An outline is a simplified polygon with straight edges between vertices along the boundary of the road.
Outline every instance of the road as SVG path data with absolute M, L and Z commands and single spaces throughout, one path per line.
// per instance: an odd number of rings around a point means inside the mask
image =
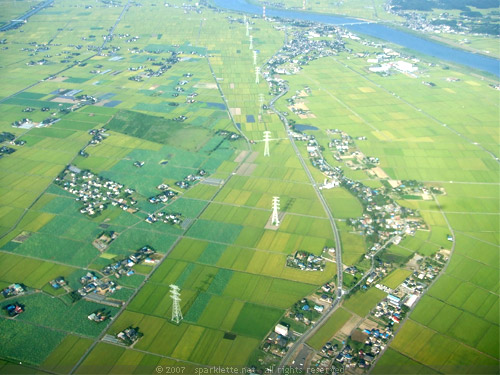
M 284 90 L 277 96 L 270 101 L 270 109 L 277 114 L 284 125 L 289 140 L 296 154 L 314 189 L 329 219 L 333 233 L 335 237 L 336 248 L 337 278 L 337 298 L 341 298 L 342 294 L 342 274 L 343 270 L 342 257 L 342 247 L 339 232 L 335 222 L 335 220 L 329 207 L 320 190 L 301 153 L 296 144 L 294 139 L 289 130 L 289 125 L 288 121 L 275 107 L 275 102 L 288 93 L 289 89 L 288 85 L 286 85 Z
M 114 31 L 126 12 L 127 12 L 131 4 L 131 0 L 128 0 L 126 5 L 124 7 L 118 18 L 114 24 L 110 29 L 107 36 L 104 40 L 103 43 L 99 49 L 99 54 L 108 42 L 112 40 L 113 35 Z
M 312 175 L 289 130 L 289 124 L 287 119 L 275 107 L 275 102 L 288 93 L 289 89 L 287 84 L 284 89 L 279 95 L 272 99 L 269 106 L 271 110 L 277 114 L 284 125 L 289 140 L 319 199 L 329 219 L 333 233 L 335 237 L 336 247 L 337 283 L 337 296 L 331 305 L 318 320 L 315 325 L 300 337 L 288 351 L 281 361 L 279 367 L 282 368 L 289 362 L 299 347 L 309 339 L 328 319 L 337 309 L 342 299 L 342 287 L 343 283 L 342 278 L 343 271 L 342 256 L 342 247 L 339 232 L 330 209 Z
M 54 1 L 55 0 L 47 0 L 44 2 L 39 4 L 34 8 L 30 10 L 23 15 L 14 20 L 13 20 L 8 24 L 1 27 L 0 28 L 0 32 L 6 31 L 15 27 L 20 24 L 23 24 L 27 19 L 41 10 L 51 5 Z

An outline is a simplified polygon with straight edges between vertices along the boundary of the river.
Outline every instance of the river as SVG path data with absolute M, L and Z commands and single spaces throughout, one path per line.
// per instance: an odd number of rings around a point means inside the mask
M 310 21 L 343 26 L 351 31 L 364 34 L 370 36 L 389 42 L 394 43 L 422 54 L 428 55 L 441 60 L 459 64 L 482 71 L 488 72 L 500 77 L 500 60 L 493 58 L 449 47 L 414 35 L 382 24 L 369 22 L 351 18 L 290 10 L 274 9 L 266 9 L 266 15 L 274 17 L 278 17 Z M 262 8 L 249 3 L 245 0 L 214 0 L 214 3 L 221 8 L 253 14 L 262 14 Z

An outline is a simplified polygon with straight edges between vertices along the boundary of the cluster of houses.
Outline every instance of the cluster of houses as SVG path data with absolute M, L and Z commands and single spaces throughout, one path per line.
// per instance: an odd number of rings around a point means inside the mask
M 390 268 L 390 264 L 383 262 L 379 262 L 379 265 L 375 267 L 375 270 L 368 275 L 365 286 L 367 287 L 372 286 L 376 280 L 378 280 L 388 275 Z
M 379 318 L 385 321 L 389 324 L 398 323 L 404 318 L 405 312 L 402 308 L 402 299 L 392 294 L 388 294 L 387 298 L 383 301 L 378 304 L 375 309 L 372 313 L 375 317 Z
M 351 170 L 361 170 L 374 168 L 375 166 L 379 164 L 379 158 L 366 156 L 357 148 L 351 136 L 344 132 L 337 129 L 329 130 L 330 134 L 338 134 L 338 138 L 333 138 L 328 145 L 329 149 L 334 150 L 333 156 L 338 161 L 343 161 Z
M 364 209 L 363 216 L 359 218 L 353 218 L 348 220 L 348 224 L 354 227 L 366 236 L 371 236 L 374 240 L 374 244 L 370 250 L 373 253 L 378 251 L 383 245 L 387 241 L 392 237 L 399 235 L 401 240 L 404 235 L 414 235 L 418 229 L 425 228 L 423 220 L 418 216 L 416 211 L 399 205 L 390 195 L 393 190 L 391 185 L 382 187 L 378 189 L 374 189 L 354 180 L 344 176 L 343 170 L 339 167 L 333 167 L 326 162 L 322 154 L 321 148 L 314 137 L 310 134 L 307 138 L 307 150 L 310 156 L 311 163 L 322 172 L 325 176 L 333 181 L 332 185 L 341 186 L 345 188 L 360 201 Z M 354 146 L 352 138 L 347 135 L 344 135 L 340 145 L 342 147 L 344 141 L 347 141 L 349 149 Z
M 263 73 L 266 80 L 270 81 L 272 76 L 276 74 L 296 74 L 301 70 L 303 65 L 307 65 L 312 61 L 320 58 L 335 55 L 339 52 L 345 49 L 344 43 L 338 36 L 338 29 L 330 25 L 321 25 L 313 23 L 306 23 L 306 27 L 294 28 L 292 35 L 289 35 L 287 43 L 267 62 L 266 69 Z
M 379 351 L 381 346 L 384 346 L 383 341 L 385 343 L 387 340 L 384 341 L 379 338 L 376 338 L 373 336 L 370 337 L 374 339 L 374 342 L 368 340 L 364 343 L 372 348 L 378 352 L 376 353 L 372 351 L 368 353 L 363 350 L 364 349 L 355 350 L 349 345 L 347 345 L 339 352 L 335 358 L 335 361 L 342 364 L 346 369 L 358 367 L 364 369 L 370 367 Z M 380 345 L 376 344 L 380 341 Z
M 16 138 L 14 134 L 7 132 L 1 132 L 0 135 L 0 143 L 6 142 L 7 141 L 12 143 L 15 139 Z
M 152 77 L 160 77 L 163 75 L 177 63 L 181 60 L 178 55 L 174 50 L 169 58 L 164 58 L 160 61 L 153 62 L 152 64 L 156 69 L 149 68 L 143 69 L 146 67 L 142 66 L 140 68 L 145 70 L 137 75 L 130 77 L 129 76 L 129 80 L 140 82 Z M 139 50 L 136 46 L 132 49 L 129 49 L 130 52 L 139 54 L 145 51 Z M 155 51 L 146 51 L 146 52 L 159 54 L 165 51 L 162 50 Z M 133 69 L 138 70 L 137 68 L 129 68 L 129 71 Z
M 126 188 L 121 184 L 99 176 L 89 171 L 83 171 L 71 165 L 70 165 L 56 178 L 55 183 L 60 186 L 65 190 L 77 196 L 76 200 L 82 203 L 83 205 L 79 212 L 91 217 L 96 217 L 107 208 L 109 204 L 120 207 L 121 209 L 132 213 L 137 212 L 137 209 L 132 207 L 138 203 L 132 196 L 135 191 L 132 189 Z
M 216 135 L 218 135 L 230 141 L 234 141 L 239 139 L 240 137 L 240 135 L 236 133 L 230 131 L 224 130 L 218 130 L 216 133 Z
M 461 12 L 447 11 L 441 13 L 437 15 L 432 12 L 432 2 L 424 3 L 420 4 L 417 8 L 425 11 L 415 11 L 415 3 L 393 2 L 387 2 L 385 7 L 386 11 L 394 14 L 404 19 L 403 26 L 419 32 L 439 34 L 445 33 L 450 34 L 462 35 L 465 37 L 458 42 L 461 44 L 467 44 L 471 42 L 464 36 L 471 35 L 491 34 L 497 35 L 498 29 L 494 27 L 481 27 L 485 22 L 482 13 L 476 10 L 472 10 L 466 6 L 465 9 L 457 7 L 462 10 Z
M 179 122 L 183 122 L 188 119 L 188 117 L 184 115 L 179 115 L 181 116 L 178 116 L 172 119 L 174 121 Z M 176 93 L 173 94 L 174 98 L 175 97 L 179 95 Z M 179 91 L 178 89 L 177 91 Z M 183 92 L 183 89 L 182 90 Z
M 59 121 L 60 119 L 61 118 L 49 117 L 37 123 L 33 122 L 31 119 L 27 118 L 23 118 L 19 120 L 12 122 L 12 127 L 24 129 L 30 129 L 33 127 L 41 128 L 42 127 L 47 127 Z
M 398 287 L 393 290 L 388 290 L 391 294 L 400 299 L 400 303 L 410 308 L 412 308 L 418 299 L 424 292 L 426 289 L 440 273 L 449 258 L 449 250 L 441 250 L 431 257 L 422 257 L 416 254 L 413 259 L 418 261 L 416 262 L 411 261 L 408 263 L 418 263 L 413 273 L 404 280 Z
M 171 199 L 177 195 L 177 192 L 174 191 L 170 189 L 170 187 L 166 184 L 161 184 L 157 186 L 157 189 L 161 191 L 161 193 L 149 198 L 149 202 L 154 204 L 163 203 L 167 203 L 169 199 Z
M 315 255 L 305 251 L 300 250 L 288 256 L 287 255 L 286 266 L 299 269 L 305 271 L 323 271 L 325 267 L 325 260 L 320 256 L 315 256 Z
M 14 153 L 16 150 L 10 147 L 6 146 L 1 146 L 0 149 L 0 157 L 3 157 L 3 155 L 10 154 Z
M 117 288 L 117 284 L 113 281 L 106 278 L 99 279 L 94 273 L 90 272 L 80 278 L 80 284 L 82 284 L 82 287 L 78 289 L 78 293 L 82 298 L 89 294 L 93 293 L 101 295 L 105 295 L 110 294 L 115 292 Z
M 8 286 L 2 290 L 2 295 L 6 298 L 23 295 L 24 294 L 26 290 L 23 284 L 15 283 Z
M 101 129 L 92 129 L 88 132 L 92 137 L 90 141 L 89 142 L 90 145 L 96 145 L 102 142 L 105 137 L 107 137 L 106 131 L 108 130 L 104 128 L 99 128 Z
M 103 268 L 102 273 L 108 276 L 113 275 L 117 278 L 124 276 L 130 276 L 135 273 L 132 268 L 136 265 L 142 262 L 149 264 L 155 264 L 156 262 L 151 256 L 157 252 L 148 246 L 144 246 L 128 257 L 111 264 Z
M 441 250 L 430 257 L 422 257 L 416 254 L 413 260 L 410 260 L 408 264 L 415 264 L 413 273 L 408 277 L 397 287 L 393 290 L 381 284 L 377 284 L 376 287 L 388 293 L 387 297 L 376 306 L 370 313 L 371 319 L 378 322 L 376 327 L 368 327 L 356 329 L 352 336 L 362 341 L 364 345 L 363 350 L 345 353 L 345 347 L 336 358 L 336 361 L 340 362 L 348 368 L 367 368 L 372 364 L 376 357 L 386 346 L 389 340 L 393 337 L 395 329 L 394 326 L 402 321 L 409 312 L 416 304 L 421 296 L 429 285 L 442 270 L 449 257 L 449 250 Z
M 281 322 L 275 326 L 274 330 L 270 333 L 264 342 L 262 348 L 264 352 L 269 352 L 279 357 L 283 357 L 286 353 L 289 343 L 291 344 L 290 339 L 289 325 L 285 323 Z
M 175 182 L 175 185 L 183 189 L 187 189 L 193 184 L 198 181 L 203 177 L 206 176 L 207 172 L 205 170 L 201 169 L 199 170 L 198 170 L 197 174 L 191 174 L 185 177 L 183 180 Z
M 407 198 L 427 200 L 433 200 L 433 194 L 440 195 L 446 195 L 446 190 L 442 187 L 436 187 L 432 186 L 428 187 L 424 185 L 420 182 L 413 180 L 402 180 L 398 186 L 392 188 L 388 193 L 392 197 L 396 199 Z
M 154 213 L 148 215 L 145 220 L 147 223 L 152 224 L 156 222 L 160 221 L 166 224 L 175 225 L 179 225 L 183 222 L 182 215 L 179 213 L 169 213 L 165 212 L 160 212 Z

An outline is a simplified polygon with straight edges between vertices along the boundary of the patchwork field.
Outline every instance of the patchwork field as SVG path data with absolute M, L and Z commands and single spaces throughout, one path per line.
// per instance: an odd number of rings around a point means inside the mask
M 498 94 L 494 78 L 402 51 L 401 57 L 418 67 L 418 78 L 392 70 L 386 75 L 370 72 L 367 59 L 379 57 L 387 46 L 354 39 L 340 30 L 331 33 L 348 48 L 301 65 L 296 74 L 264 73 L 256 84 L 255 67 L 269 68 L 264 64 L 301 28 L 255 17 L 248 17 L 253 46 L 249 43 L 243 16 L 184 1 L 124 3 L 58 0 L 18 28 L 1 33 L 3 90 L 0 96 L 0 132 L 10 132 L 18 143 L 2 140 L 2 145 L 15 151 L 0 156 L 0 288 L 19 282 L 27 288 L 26 294 L 0 301 L 1 308 L 12 302 L 24 305 L 25 311 L 13 320 L 2 310 L 0 317 L 0 372 L 101 373 L 153 373 L 157 366 L 174 366 L 189 374 L 203 365 L 245 366 L 255 359 L 263 342 L 290 307 L 328 282 L 336 282 L 337 267 L 357 266 L 362 272 L 374 267 L 390 267 L 391 273 L 376 282 L 394 289 L 413 272 L 405 264 L 415 253 L 430 257 L 440 250 L 451 257 L 446 269 L 409 315 L 372 371 L 376 373 L 497 373 L 499 361 L 499 215 L 498 150 Z M 368 187 L 374 196 L 383 185 L 415 181 L 433 192 L 423 199 L 412 194 L 395 197 L 398 205 L 417 210 L 426 225 L 370 259 L 374 238 L 353 228 L 347 220 L 365 215 L 377 202 L 364 203 L 344 187 L 320 190 L 340 232 L 342 265 L 328 259 L 323 271 L 305 271 L 287 265 L 287 256 L 301 250 L 321 257 L 325 248 L 337 247 L 329 218 L 307 173 L 321 186 L 326 180 L 311 157 L 306 141 L 296 141 L 297 151 L 288 138 L 290 132 L 268 106 L 275 88 L 267 79 L 285 79 L 290 90 L 275 105 L 317 142 L 327 164 L 341 168 L 347 177 Z M 318 352 L 351 318 L 366 317 L 388 294 L 372 287 L 342 297 L 341 306 L 306 343 Z M 90 271 L 102 279 L 104 267 L 121 262 L 146 245 L 157 252 L 127 276 L 114 273 L 107 277 L 120 287 L 106 298 L 73 300 L 68 292 L 81 288 L 80 278 Z M 111 181 L 127 192 L 117 199 L 110 191 L 97 215 L 83 213 L 102 186 L 86 179 L 84 187 L 58 183 L 67 166 L 75 176 L 81 170 Z M 307 11 L 336 13 L 371 19 L 392 19 L 379 0 L 368 6 L 360 0 L 335 4 L 324 0 L 308 3 Z M 377 173 L 349 167 L 329 147 L 335 127 L 346 133 L 364 155 L 377 158 Z M 112 336 L 129 327 L 137 327 L 143 335 L 131 348 L 111 342 Z M 2 1 L 0 24 L 28 9 L 27 1 Z M 182 324 L 172 324 L 171 283 L 181 287 Z M 302 106 L 314 115 L 291 114 L 289 100 L 300 92 Z M 88 315 L 104 307 L 114 318 L 98 324 L 87 319 Z M 271 225 L 272 198 L 280 196 L 280 227 Z M 263 131 L 271 131 L 270 156 L 264 156 Z M 68 288 L 54 289 L 48 282 L 63 276 Z M 388 215 L 375 224 L 389 234 Z M 95 239 L 110 236 L 106 246 L 98 248 Z M 302 1 L 292 0 L 286 5 L 301 8 Z M 169 223 L 166 217 L 179 215 L 179 223 Z M 311 35 L 305 39 L 320 42 L 323 38 Z M 173 195 L 153 202 L 168 190 Z M 40 122 L 52 119 L 48 127 Z

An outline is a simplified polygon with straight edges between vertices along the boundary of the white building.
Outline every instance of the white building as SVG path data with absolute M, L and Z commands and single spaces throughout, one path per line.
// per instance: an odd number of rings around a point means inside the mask
M 281 324 L 277 324 L 275 327 L 274 331 L 278 334 L 282 336 L 286 337 L 288 336 L 289 328 Z

